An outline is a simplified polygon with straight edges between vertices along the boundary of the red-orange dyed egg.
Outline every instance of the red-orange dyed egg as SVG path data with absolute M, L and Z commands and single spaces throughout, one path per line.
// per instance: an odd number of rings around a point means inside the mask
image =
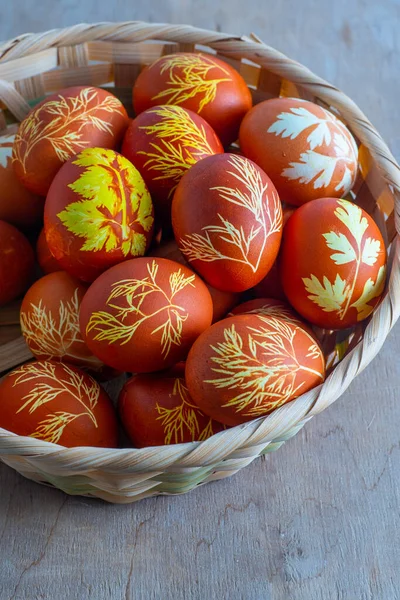
M 96 370 L 101 368 L 102 364 L 88 349 L 81 335 L 79 325 L 79 312 L 82 299 L 87 290 L 86 286 L 65 272 L 59 271 L 47 275 L 36 281 L 26 293 L 21 306 L 20 319 L 22 332 L 29 348 L 36 358 L 48 360 L 60 360 L 83 367 Z
M 301 316 L 317 326 L 328 329 L 340 329 L 349 327 L 369 316 L 378 302 L 384 289 L 386 274 L 386 251 L 384 242 L 377 226 L 370 216 L 358 206 L 345 200 L 333 198 L 321 198 L 301 207 L 293 214 L 285 227 L 281 253 L 281 274 L 284 291 L 289 301 Z
M 191 265 L 212 286 L 225 291 L 240 292 L 249 289 L 263 279 L 272 266 L 278 253 L 281 238 L 282 224 L 282 212 L 280 200 L 274 186 L 266 174 L 251 161 L 241 156 L 232 154 L 221 154 L 206 158 L 196 164 L 183 176 L 175 192 L 172 208 L 172 221 L 175 237 L 179 248 Z
M 44 228 L 41 231 L 37 241 L 36 248 L 36 257 L 40 267 L 43 273 L 47 274 L 62 270 L 61 266 L 51 253 L 46 240 Z
M 206 286 L 199 277 L 186 267 L 166 259 L 149 257 L 135 259 L 115 266 L 104 273 L 91 285 L 82 302 L 80 314 L 81 331 L 90 350 L 106 364 L 122 371 L 135 372 L 147 372 L 165 369 L 184 359 L 191 346 L 200 333 L 211 324 L 212 314 L 212 301 Z
M 195 404 L 206 414 L 218 421 L 227 425 L 236 425 L 267 414 L 278 407 L 323 382 L 325 367 L 324 358 L 320 348 L 313 337 L 301 327 L 282 318 L 252 314 L 241 314 L 220 321 L 207 330 L 197 339 L 188 355 L 185 373 L 188 390 Z
M 156 211 L 157 216 L 163 220 L 170 221 L 170 215 L 173 193 L 183 174 L 197 162 L 207 156 L 223 152 L 223 148 L 217 136 L 211 127 L 203 118 L 191 111 L 178 106 L 163 105 L 151 108 L 143 112 L 132 121 L 125 135 L 122 147 L 122 154 L 135 165 L 143 177 L 150 192 Z
M 0 137 L 0 220 L 4 220 L 22 230 L 28 230 L 33 229 L 39 226 L 43 219 L 44 203 L 43 198 L 37 196 L 28 191 L 22 184 L 16 175 L 12 165 L 12 150 L 15 134 L 10 134 Z
M 133 90 L 133 102 L 136 115 L 149 108 L 160 104 L 179 105 L 200 115 L 211 125 L 221 140 L 223 144 L 229 144 L 237 139 L 240 124 L 244 116 L 253 104 L 251 94 L 242 76 L 228 64 L 213 56 L 196 53 L 179 53 L 161 57 L 142 71 L 135 83 Z
M 18 229 L 6 222 L 0 220 L 0 306 L 4 305 L 20 296 L 29 286 L 33 278 L 34 262 L 34 252 L 28 240 Z
M 88 148 L 64 164 L 54 179 L 46 199 L 45 208 L 45 234 L 50 251 L 63 268 L 74 276 L 85 281 L 92 281 L 101 273 L 110 267 L 124 260 L 143 255 L 150 244 L 153 228 L 153 207 L 150 195 L 140 173 L 127 159 L 113 150 L 98 148 Z
M 116 448 L 117 444 L 117 422 L 114 408 L 107 394 L 94 379 L 79 369 L 70 365 L 49 361 L 35 361 L 23 365 L 7 375 L 0 383 L 1 410 L 0 415 L 0 427 L 22 436 L 27 436 L 68 447 L 87 446 Z
M 146 374 L 135 375 L 127 381 L 122 390 L 119 399 L 119 412 L 122 423 L 132 442 L 135 447 L 157 446 L 198 441 L 203 441 L 225 428 L 222 424 L 218 423 L 206 415 L 195 405 L 190 397 L 184 378 L 164 373 L 150 375 Z
M 128 117 L 125 109 L 120 101 L 108 91 L 93 87 L 76 86 L 64 89 L 50 96 L 34 107 L 20 125 L 13 147 L 13 165 L 15 172 L 24 185 L 32 192 L 43 196 L 47 194 L 51 183 L 62 164 L 85 148 L 92 147 L 115 148 L 122 138 L 128 125 Z
M 248 112 L 240 128 L 240 146 L 245 156 L 252 160 L 265 170 L 275 185 L 281 198 L 288 204 L 299 205 L 321 197 L 344 197 L 354 185 L 358 162 L 358 151 L 354 138 L 346 126 L 330 112 L 314 103 L 294 98 L 274 98 L 258 104 Z
M 213 315 L 212 322 L 216 322 L 227 315 L 228 311 L 238 304 L 240 298 L 240 294 L 232 292 L 223 291 L 213 287 L 205 282 L 212 299 L 213 307 Z M 162 257 L 179 263 L 189 267 L 189 265 L 183 256 L 174 240 L 171 240 L 153 249 L 150 253 L 151 256 Z

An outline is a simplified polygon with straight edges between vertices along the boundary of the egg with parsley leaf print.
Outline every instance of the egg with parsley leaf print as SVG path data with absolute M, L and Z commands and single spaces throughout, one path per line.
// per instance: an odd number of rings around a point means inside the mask
M 63 268 L 72 275 L 84 281 L 92 281 L 101 273 L 110 267 L 122 261 L 144 255 L 150 243 L 153 230 L 153 207 L 150 195 L 142 177 L 136 168 L 124 157 L 113 150 L 101 148 L 87 148 L 64 164 L 54 179 L 46 199 L 45 208 L 45 235 L 50 252 Z
M 381 233 L 372 218 L 365 211 L 355 204 L 342 199 L 330 198 L 322 198 L 299 207 L 291 217 L 285 227 L 280 258 L 281 274 L 284 291 L 290 303 L 302 317 L 321 328 L 332 329 L 344 329 L 355 325 L 370 315 L 379 301 L 384 288 L 386 276 L 386 249 Z
M 274 98 L 259 103 L 248 112 L 241 125 L 239 137 L 241 148 L 245 156 L 252 160 L 267 172 L 285 203 L 298 206 L 315 199 L 323 197 L 344 197 L 354 185 L 358 166 L 358 149 L 352 134 L 342 121 L 331 112 L 314 103 L 295 98 Z

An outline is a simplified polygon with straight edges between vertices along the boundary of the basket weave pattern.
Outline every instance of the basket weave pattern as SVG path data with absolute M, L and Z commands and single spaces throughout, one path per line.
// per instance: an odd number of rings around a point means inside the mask
M 377 354 L 400 313 L 400 246 L 397 234 L 400 230 L 400 168 L 378 133 L 357 106 L 338 89 L 254 37 L 239 37 L 183 26 L 129 22 L 90 25 L 84 24 L 40 34 L 27 34 L 0 45 L 0 135 L 17 128 L 9 122 L 9 115 L 20 121 L 30 109 L 29 102 L 65 87 L 76 85 L 110 86 L 128 108 L 131 104 L 132 85 L 141 69 L 162 55 L 174 52 L 199 50 L 213 53 L 239 70 L 250 87 L 255 102 L 281 95 L 299 97 L 316 102 L 333 111 L 349 126 L 360 146 L 360 171 L 352 198 L 376 220 L 390 249 L 388 285 L 381 303 L 367 324 L 363 325 L 361 341 L 350 346 L 344 358 L 332 371 L 325 383 L 265 417 L 220 433 L 206 441 L 153 448 L 112 450 L 91 448 L 66 448 L 31 438 L 18 436 L 0 428 L 0 459 L 26 477 L 39 482 L 53 485 L 69 493 L 93 496 L 115 503 L 127 503 L 158 494 L 174 494 L 187 492 L 199 484 L 230 476 L 262 454 L 275 450 L 301 429 L 308 420 L 334 402 Z M 31 356 L 22 338 L 8 340 L 3 326 L 15 322 L 9 309 L 2 309 L 0 317 L 0 373 L 25 361 Z

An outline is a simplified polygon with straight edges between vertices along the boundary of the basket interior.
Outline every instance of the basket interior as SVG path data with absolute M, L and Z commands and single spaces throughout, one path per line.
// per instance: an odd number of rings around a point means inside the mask
M 138 42 L 93 41 L 82 44 L 65 46 L 21 54 L 21 46 L 25 41 L 19 41 L 19 55 L 15 59 L 13 46 L 0 57 L 0 79 L 4 85 L 1 89 L 0 116 L 0 136 L 15 133 L 19 122 L 32 106 L 49 94 L 66 87 L 78 85 L 91 85 L 111 89 L 125 105 L 129 115 L 133 117 L 132 100 L 132 85 L 142 69 L 160 56 L 181 51 L 199 51 L 216 55 L 239 71 L 246 81 L 252 93 L 254 103 L 278 96 L 297 97 L 312 101 L 332 111 L 341 119 L 341 113 L 307 90 L 245 58 L 236 59 L 203 45 L 160 41 L 156 39 Z M 394 193 L 381 174 L 367 147 L 361 144 L 355 135 L 359 150 L 360 166 L 356 182 L 347 199 L 354 201 L 371 215 L 379 227 L 389 251 L 396 234 L 395 226 Z M 22 338 L 19 326 L 19 301 L 0 309 L 0 375 L 29 359 L 31 355 Z M 352 328 L 343 332 L 320 330 L 319 334 L 330 370 L 360 342 L 369 319 Z M 112 487 L 104 480 L 102 485 L 103 495 L 89 489 L 85 478 L 79 478 L 73 481 L 75 493 L 99 495 L 105 498 Z M 23 471 L 25 476 L 63 488 L 62 482 L 56 477 L 52 480 L 50 475 L 43 476 L 33 467 L 30 472 L 25 463 Z M 223 469 L 218 475 L 210 465 L 197 474 L 198 481 L 191 482 L 189 489 L 203 481 L 225 477 Z M 169 474 L 172 479 L 168 483 L 168 473 L 162 476 L 165 494 L 169 484 L 173 493 L 176 487 L 178 474 Z M 148 495 L 142 481 L 140 496 Z M 149 487 L 156 491 L 153 480 L 149 480 Z M 17 468 L 17 457 L 9 463 Z M 180 491 L 188 491 L 182 488 L 182 482 L 178 482 Z M 275 449 L 273 442 L 270 449 Z M 132 475 L 129 479 L 132 486 Z

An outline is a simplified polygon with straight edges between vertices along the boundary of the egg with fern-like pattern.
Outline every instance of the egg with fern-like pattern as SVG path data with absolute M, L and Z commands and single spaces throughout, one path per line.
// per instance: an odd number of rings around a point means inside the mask
M 0 396 L 2 400 L 0 415 L 0 427 L 21 436 L 27 436 L 68 447 L 86 446 L 115 448 L 118 444 L 117 420 L 114 408 L 109 397 L 96 381 L 85 372 L 74 366 L 51 361 L 34 361 L 23 365 L 12 371 L 0 382 Z
M 386 251 L 385 244 L 379 229 L 371 216 L 354 203 L 342 199 L 330 198 L 321 198 L 302 206 L 296 210 L 289 220 L 284 230 L 280 259 L 281 275 L 284 292 L 289 302 L 301 316 L 316 326 L 327 329 L 344 329 L 355 325 L 369 316 L 379 302 L 384 289 L 386 277 Z
M 183 52 L 163 56 L 144 69 L 136 79 L 133 89 L 133 102 L 135 113 L 138 114 L 151 107 L 162 104 L 177 105 L 190 110 L 198 114 L 210 124 L 224 145 L 234 142 L 237 138 L 240 124 L 243 118 L 252 105 L 252 98 L 251 93 L 240 73 L 225 62 L 214 56 L 198 53 Z
M 242 152 L 266 171 L 276 187 L 280 196 L 286 203 L 298 206 L 315 199 L 323 197 L 344 197 L 354 185 L 358 167 L 358 149 L 353 136 L 344 123 L 331 112 L 314 103 L 296 98 L 281 98 L 268 99 L 256 105 L 248 112 L 241 125 L 239 139 Z
M 120 394 L 118 404 L 121 421 L 134 447 L 157 446 L 202 441 L 223 430 L 225 427 L 204 414 L 193 402 L 189 394 L 183 374 L 164 373 L 143 374 L 135 375 L 126 382 Z
M 227 292 L 241 292 L 251 288 L 264 278 L 272 266 L 278 253 L 282 230 L 282 207 L 276 190 L 270 179 L 256 164 L 244 157 L 229 153 L 208 157 L 197 163 L 183 176 L 175 192 L 172 207 L 172 224 L 177 245 L 191 266 L 213 287 Z
M 77 153 L 89 147 L 115 148 L 121 141 L 129 122 L 128 116 L 124 107 L 118 98 L 108 91 L 90 86 L 76 86 L 64 89 L 46 98 L 34 107 L 22 121 L 15 138 L 12 155 L 14 171 L 19 179 L 27 189 L 36 194 L 46 196 L 54 177 L 63 164 Z
M 121 151 L 124 156 L 133 163 L 143 176 L 152 198 L 157 216 L 164 226 L 171 221 L 171 206 L 174 191 L 184 173 L 200 160 L 210 155 L 223 152 L 223 148 L 216 134 L 208 123 L 201 117 L 195 113 L 180 106 L 161 105 L 148 109 L 141 113 L 131 122 L 125 135 Z
M 168 368 L 185 358 L 191 346 L 200 334 L 212 323 L 213 306 L 210 294 L 203 281 L 195 273 L 185 266 L 170 260 L 159 258 L 147 257 L 135 259 L 115 266 L 104 273 L 91 285 L 83 299 L 80 311 L 80 320 L 81 332 L 89 348 L 102 362 L 118 370 L 137 373 L 157 371 Z
M 87 290 L 87 286 L 64 271 L 58 271 L 47 275 L 37 280 L 26 293 L 21 306 L 20 315 L 21 330 L 27 344 L 33 355 L 39 360 L 58 360 L 96 371 L 102 370 L 102 364 L 88 349 L 80 332 L 79 319 L 79 313 L 81 302 Z
M 64 270 L 84 281 L 90 282 L 108 268 L 125 260 L 144 255 L 150 244 L 154 225 L 153 206 L 149 192 L 139 171 L 124 157 L 113 150 L 101 148 L 87 148 L 64 164 L 54 179 L 47 196 L 45 206 L 45 235 L 49 250 Z
M 219 422 L 232 426 L 263 416 L 311 389 L 324 381 L 325 363 L 321 349 L 315 339 L 302 327 L 285 319 L 259 314 L 239 314 L 215 323 L 196 340 L 187 358 L 185 370 L 186 383 L 191 397 L 200 410 Z

